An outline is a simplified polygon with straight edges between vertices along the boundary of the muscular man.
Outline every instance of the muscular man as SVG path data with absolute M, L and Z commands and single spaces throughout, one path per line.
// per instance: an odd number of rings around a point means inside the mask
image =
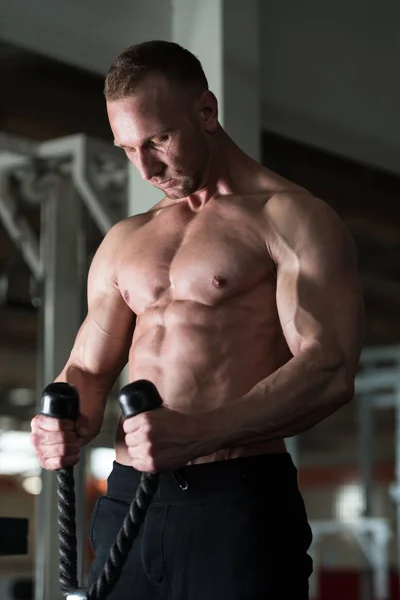
M 99 500 L 92 515 L 90 534 L 95 553 L 90 580 L 96 579 L 124 517 L 143 470 L 160 472 L 160 487 L 121 578 L 109 600 L 139 599 L 212 600 L 306 599 L 312 566 L 307 551 L 312 539 L 293 464 L 283 439 L 306 431 L 351 400 L 363 333 L 363 312 L 354 245 L 338 216 L 323 201 L 260 165 L 239 149 L 218 122 L 218 105 L 198 60 L 186 50 L 169 42 L 149 42 L 125 49 L 112 64 L 104 86 L 108 115 L 115 141 L 147 182 L 165 192 L 165 197 L 148 212 L 123 220 L 109 231 L 92 262 L 88 282 L 88 312 L 67 363 L 56 381 L 66 381 L 79 388 L 82 414 L 76 425 L 42 416 L 32 419 L 32 439 L 42 467 L 50 470 L 77 463 L 80 447 L 99 434 L 108 392 L 128 360 L 130 381 L 146 378 L 155 384 L 164 402 L 163 408 L 121 421 L 116 437 L 116 460 L 109 478 L 107 494 Z

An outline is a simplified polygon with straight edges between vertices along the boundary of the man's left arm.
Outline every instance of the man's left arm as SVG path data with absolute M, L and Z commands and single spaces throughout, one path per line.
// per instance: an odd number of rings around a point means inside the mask
M 277 269 L 276 301 L 282 330 L 292 355 L 288 362 L 249 391 L 245 396 L 200 417 L 199 445 L 205 453 L 232 446 L 289 437 L 310 429 L 353 398 L 355 375 L 360 355 L 364 332 L 364 309 L 357 268 L 357 260 L 354 242 L 341 220 L 327 204 L 307 194 L 281 194 L 271 199 L 265 208 L 266 243 Z

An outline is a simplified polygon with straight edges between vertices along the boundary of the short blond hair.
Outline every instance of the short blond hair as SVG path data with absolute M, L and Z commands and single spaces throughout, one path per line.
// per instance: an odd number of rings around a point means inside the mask
M 159 74 L 167 79 L 166 80 L 183 88 L 193 87 L 198 88 L 200 92 L 208 89 L 208 82 L 199 59 L 186 49 L 176 43 L 160 40 L 154 40 L 130 46 L 121 52 L 113 62 L 106 77 L 104 88 L 104 95 L 107 101 L 119 100 L 133 95 L 138 84 L 151 74 Z

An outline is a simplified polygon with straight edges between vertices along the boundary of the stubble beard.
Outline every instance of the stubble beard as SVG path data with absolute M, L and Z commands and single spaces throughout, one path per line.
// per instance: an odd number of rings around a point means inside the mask
M 186 176 L 179 180 L 177 187 L 165 190 L 166 196 L 170 199 L 182 199 L 191 195 L 198 191 L 202 183 L 202 173 L 198 173 L 192 177 Z

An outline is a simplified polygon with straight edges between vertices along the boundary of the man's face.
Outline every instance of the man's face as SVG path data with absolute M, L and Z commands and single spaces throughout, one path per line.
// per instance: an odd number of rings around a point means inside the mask
M 211 131 L 208 121 L 203 126 L 202 108 L 197 100 L 191 98 L 189 94 L 170 85 L 161 77 L 151 76 L 139 85 L 133 96 L 107 103 L 108 118 L 114 135 L 116 145 L 124 149 L 128 158 L 139 171 L 143 179 L 160 189 L 171 199 L 183 198 L 195 192 L 202 186 L 207 175 L 210 157 L 210 146 L 207 131 Z

